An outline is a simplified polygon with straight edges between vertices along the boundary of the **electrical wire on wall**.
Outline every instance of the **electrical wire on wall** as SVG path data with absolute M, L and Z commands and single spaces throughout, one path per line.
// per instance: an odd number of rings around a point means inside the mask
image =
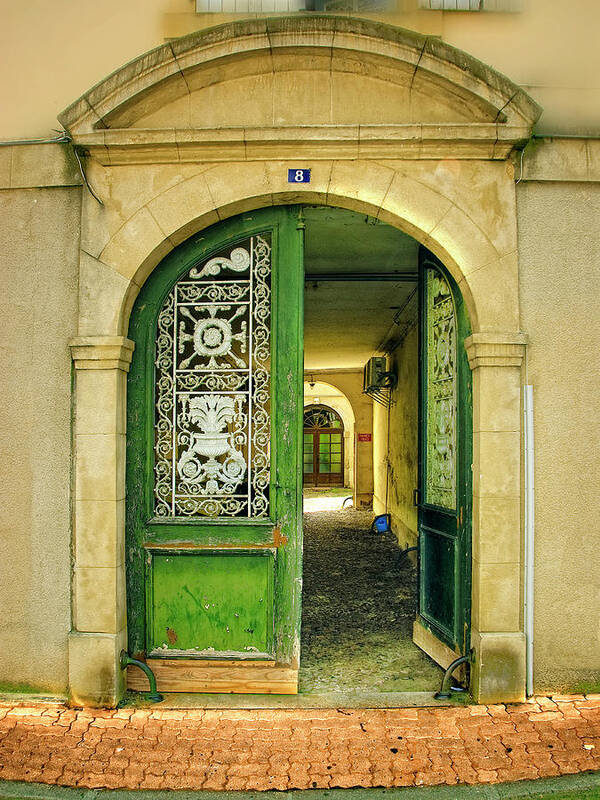
M 60 134 L 54 137 L 27 139 L 9 140 L 0 140 L 0 147 L 47 144 L 71 144 L 76 158 L 81 176 L 84 184 L 90 193 L 99 204 L 103 206 L 104 204 L 100 197 L 96 193 L 90 184 L 85 173 L 80 154 L 68 131 L 56 132 Z
M 103 206 L 104 204 L 103 202 L 96 193 L 91 186 L 89 182 L 85 173 L 81 159 L 78 151 L 76 147 L 73 147 L 74 153 L 77 160 L 82 178 L 86 187 L 90 193 L 99 204 Z

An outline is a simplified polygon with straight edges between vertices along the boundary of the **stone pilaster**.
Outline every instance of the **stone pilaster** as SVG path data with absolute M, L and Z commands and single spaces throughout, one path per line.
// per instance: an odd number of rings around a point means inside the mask
M 69 671 L 70 691 L 74 702 L 102 706 L 114 706 L 123 692 L 123 676 L 118 664 L 119 651 L 126 644 L 126 605 L 124 549 L 125 511 L 126 378 L 135 344 L 123 336 L 77 337 L 69 343 L 75 368 L 74 503 L 73 628 L 69 645 Z
M 479 703 L 523 699 L 525 690 L 525 639 L 522 632 L 521 561 L 521 365 L 525 352 L 526 337 L 522 334 L 476 333 L 466 339 L 465 345 L 473 376 L 473 496 L 472 642 L 475 651 L 474 688 Z

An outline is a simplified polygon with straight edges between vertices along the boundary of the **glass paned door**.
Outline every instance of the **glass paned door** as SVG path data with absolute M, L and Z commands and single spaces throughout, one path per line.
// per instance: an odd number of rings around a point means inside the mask
M 305 431 L 303 440 L 304 444 L 303 459 L 303 473 L 305 485 L 314 485 L 315 477 L 315 471 L 314 460 L 315 456 L 314 445 L 314 433 Z
M 325 406 L 309 406 L 304 413 L 304 480 L 305 486 L 344 486 L 343 431 L 343 424 L 341 419 L 335 411 Z

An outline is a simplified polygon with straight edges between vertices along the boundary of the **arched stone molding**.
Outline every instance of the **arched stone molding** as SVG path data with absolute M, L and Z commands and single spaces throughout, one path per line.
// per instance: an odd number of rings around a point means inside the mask
M 426 172 L 418 180 L 405 174 L 408 169 L 364 162 L 358 172 L 343 163 L 315 164 L 315 184 L 310 190 L 290 192 L 281 175 L 288 162 L 265 165 L 236 164 L 214 167 L 199 176 L 206 191 L 187 192 L 189 180 L 180 182 L 144 205 L 117 230 L 95 259 L 84 253 L 82 269 L 92 260 L 93 268 L 82 281 L 80 333 L 84 336 L 125 336 L 130 308 L 146 276 L 184 234 L 193 232 L 205 220 L 221 219 L 260 206 L 289 202 L 325 202 L 368 213 L 413 234 L 439 256 L 455 277 L 463 293 L 476 334 L 490 333 L 509 340 L 518 334 L 519 313 L 513 185 L 503 165 L 483 164 L 478 175 L 477 165 L 459 163 L 452 182 L 450 169 L 442 163 L 438 171 L 447 177 L 445 194 L 429 185 Z M 474 639 L 481 654 L 492 636 L 490 663 L 501 664 L 509 652 L 513 664 L 522 666 L 523 638 L 520 628 L 520 559 L 506 563 L 506 553 L 520 553 L 520 500 L 514 489 L 520 483 L 520 420 L 515 390 L 518 386 L 518 369 L 503 369 L 493 375 L 483 363 L 477 368 L 481 378 L 474 382 L 474 403 L 493 386 L 499 397 L 511 397 L 509 430 L 499 431 L 496 437 L 474 435 L 474 464 L 486 464 L 482 472 L 474 471 L 474 492 L 477 536 L 482 543 L 495 541 L 501 528 L 505 547 L 485 557 L 501 561 L 474 562 L 473 602 L 474 616 Z M 491 665 L 477 681 L 479 699 L 521 698 L 524 684 L 517 668 L 501 683 Z M 487 446 L 502 447 L 508 482 L 494 489 L 511 495 L 501 498 L 502 516 L 497 502 L 478 503 L 480 487 L 498 468 L 491 454 L 482 461 L 480 449 Z M 478 184 L 465 181 L 465 170 L 502 198 L 507 214 L 491 215 L 485 228 L 483 219 L 475 222 L 477 211 L 471 192 Z M 74 618 L 86 617 L 88 632 L 78 631 L 71 648 L 89 652 L 94 607 L 79 612 Z M 97 694 L 85 694 L 73 684 L 72 691 L 87 702 L 99 702 Z M 97 625 L 100 647 L 109 648 L 103 623 Z M 105 597 L 114 597 L 115 575 L 108 586 L 98 589 Z M 122 519 L 115 517 L 115 540 L 122 540 Z M 101 703 L 118 696 L 118 681 L 114 683 L 114 695 L 101 694 Z M 115 461 L 115 481 L 122 472 L 123 462 Z M 81 593 L 75 595 L 78 610 L 86 600 Z M 488 423 L 480 417 L 480 425 L 484 431 Z M 495 674 L 489 686 L 485 674 Z M 256 195 L 256 185 L 262 187 L 262 195 Z M 76 518 L 76 532 L 82 528 Z M 125 403 L 123 395 L 116 402 Z
M 59 116 L 60 121 L 78 141 L 83 142 L 86 134 L 130 128 L 146 119 L 145 128 L 172 128 L 173 108 L 179 114 L 179 100 L 189 107 L 188 99 L 206 88 L 252 76 L 255 88 L 260 91 L 255 77 L 259 75 L 276 76 L 291 70 L 375 77 L 400 90 L 392 98 L 402 123 L 447 122 L 450 111 L 452 121 L 488 123 L 499 126 L 529 129 L 541 111 L 525 92 L 502 75 L 465 53 L 433 37 L 426 36 L 371 20 L 331 16 L 295 15 L 262 19 L 246 19 L 194 33 L 158 47 L 123 66 L 91 89 Z M 314 121 L 330 124 L 341 121 L 329 115 Z M 226 121 L 221 119 L 208 123 L 209 127 L 226 127 Z M 168 105 L 172 108 L 166 118 L 156 114 Z M 193 114 L 186 127 L 206 127 L 194 124 Z M 296 124 L 311 124 L 303 116 Z M 113 137 L 100 137 L 103 142 L 115 141 Z M 441 107 L 446 109 L 440 118 L 439 113 Z M 278 121 L 276 111 L 271 121 Z
M 326 381 L 320 380 L 315 381 L 315 388 L 311 389 L 309 384 L 305 379 L 304 386 L 304 407 L 317 403 L 316 397 L 320 398 L 317 404 L 322 404 L 331 408 L 340 415 L 344 428 L 344 486 L 352 488 L 356 485 L 354 444 L 355 414 L 351 401 L 341 390 Z
M 125 336 L 130 308 L 144 279 L 171 248 L 182 228 L 190 231 L 211 211 L 207 204 L 218 203 L 212 210 L 221 219 L 257 206 L 288 202 L 325 202 L 372 214 L 412 233 L 438 255 L 454 275 L 465 297 L 475 334 L 510 342 L 519 337 L 516 244 L 509 180 L 504 170 L 499 176 L 499 192 L 505 191 L 508 216 L 495 218 L 487 230 L 476 224 L 459 203 L 390 167 L 366 163 L 359 176 L 334 162 L 330 166 L 324 191 L 283 191 L 274 165 L 261 171 L 270 190 L 258 197 L 247 185 L 257 177 L 243 165 L 230 165 L 212 169 L 213 174 L 202 176 L 213 191 L 205 196 L 206 206 L 191 206 L 184 181 L 166 192 L 171 195 L 163 216 L 159 211 L 160 203 L 148 203 L 121 227 L 94 261 L 94 281 L 88 283 L 81 304 L 81 330 L 83 336 Z M 474 489 L 477 543 L 488 545 L 502 536 L 502 547 L 489 547 L 483 561 L 474 561 L 473 602 L 473 640 L 479 654 L 488 653 L 484 662 L 476 660 L 478 697 L 482 700 L 522 698 L 524 683 L 523 663 L 524 641 L 520 626 L 520 496 L 520 460 L 519 369 L 513 361 L 500 365 L 476 364 L 478 377 L 474 382 L 474 403 L 484 410 L 477 417 L 482 433 L 474 432 Z M 91 630 L 97 612 L 94 605 L 74 615 L 87 618 L 88 632 L 73 633 L 72 651 L 89 653 Z M 490 388 L 507 405 L 503 429 L 490 438 L 488 414 L 493 416 Z M 87 693 L 73 684 L 73 694 L 88 702 L 108 702 L 117 697 L 121 679 L 115 676 L 112 695 Z M 503 480 L 492 479 L 498 472 L 498 463 L 493 454 L 494 448 L 502 450 Z M 114 540 L 123 541 L 123 519 L 114 517 Z M 106 597 L 114 597 L 114 575 L 106 587 L 96 587 Z M 122 480 L 123 462 L 118 459 L 112 463 L 117 483 Z M 99 646 L 110 650 L 105 630 L 98 624 Z M 479 502 L 481 486 L 492 485 L 487 503 Z M 508 658 L 515 668 L 507 673 L 501 666 Z M 80 475 L 80 458 L 76 449 L 76 475 Z M 76 594 L 77 609 L 87 601 Z M 124 392 L 115 401 L 119 406 L 125 403 Z M 168 227 L 167 207 L 175 221 Z M 406 193 L 407 180 L 414 193 Z M 518 560 L 507 562 L 507 553 Z M 111 649 L 108 670 L 115 653 Z M 76 536 L 81 523 L 76 518 Z M 76 402 L 79 410 L 79 387 Z

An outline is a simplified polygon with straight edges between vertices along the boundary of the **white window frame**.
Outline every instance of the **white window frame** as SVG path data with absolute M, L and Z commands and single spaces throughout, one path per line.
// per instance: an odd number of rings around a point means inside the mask
M 522 10 L 522 0 L 418 0 L 418 7 L 421 9 L 432 10 L 455 11 L 487 11 L 510 12 L 518 12 Z

